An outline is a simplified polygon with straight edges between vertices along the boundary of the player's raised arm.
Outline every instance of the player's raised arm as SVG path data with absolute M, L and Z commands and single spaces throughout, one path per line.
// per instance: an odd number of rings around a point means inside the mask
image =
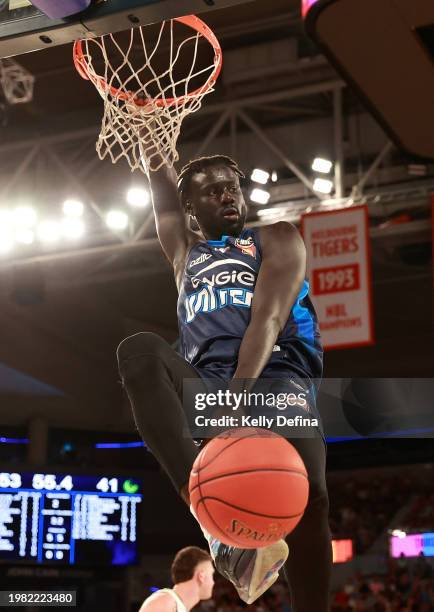
M 189 242 L 191 232 L 187 226 L 187 219 L 182 207 L 178 193 L 177 186 L 177 175 L 175 169 L 164 166 L 159 170 L 149 173 L 149 179 L 157 232 L 160 243 L 167 257 L 176 270 L 177 266 L 184 261 Z
M 155 218 L 157 234 L 164 253 L 173 267 L 176 283 L 178 287 L 184 269 L 185 259 L 191 244 L 199 238 L 188 228 L 188 219 L 180 198 L 178 187 L 178 177 L 175 169 L 163 163 L 159 152 L 153 154 L 154 160 L 158 157 L 159 170 L 151 171 L 147 170 L 151 193 L 151 197 Z M 152 137 L 152 132 L 147 133 L 142 132 L 143 141 Z
M 175 168 L 169 166 L 165 155 L 161 152 L 154 134 L 155 127 L 152 123 L 148 128 L 143 128 L 140 133 L 141 141 L 140 148 L 142 152 L 141 160 L 149 181 L 151 193 L 151 197 L 155 218 L 157 234 L 164 253 L 174 268 L 176 279 L 178 275 L 178 268 L 183 269 L 185 257 L 193 233 L 187 226 L 187 217 L 183 209 L 178 191 L 178 178 Z M 159 169 L 151 171 L 151 167 Z

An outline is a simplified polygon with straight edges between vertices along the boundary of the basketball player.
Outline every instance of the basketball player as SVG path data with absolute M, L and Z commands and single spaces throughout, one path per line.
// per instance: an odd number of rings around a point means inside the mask
M 214 584 L 214 568 L 210 555 L 205 551 L 197 547 L 191 546 L 178 551 L 171 566 L 171 575 L 174 585 L 173 589 L 163 589 L 158 591 L 145 600 L 141 607 L 139 612 L 190 612 L 201 600 L 207 600 L 211 598 Z
M 309 286 L 305 278 L 305 246 L 295 227 L 288 223 L 281 222 L 255 229 L 245 229 L 246 206 L 240 186 L 241 171 L 232 159 L 220 155 L 191 161 L 177 177 L 176 172 L 166 167 L 149 175 L 158 236 L 163 250 L 172 266 L 179 294 L 178 307 L 181 356 L 163 339 L 152 333 L 140 333 L 123 340 L 118 349 L 119 370 L 130 400 L 138 429 L 146 444 L 168 474 L 183 499 L 189 504 L 188 481 L 192 465 L 199 451 L 194 441 L 183 434 L 188 427 L 182 403 L 183 379 L 217 377 L 248 391 L 258 377 L 277 379 L 297 392 L 308 381 L 320 378 L 322 373 L 322 351 L 316 317 L 308 295 Z M 328 517 L 328 498 L 325 479 L 325 444 L 319 431 L 314 436 L 290 439 L 303 459 L 308 473 L 310 490 L 308 506 L 298 526 L 287 538 L 291 551 L 286 567 L 289 578 L 294 610 L 298 612 L 327 612 L 328 606 L 330 570 L 332 557 Z M 224 545 L 204 532 L 217 570 L 234 584 L 241 599 L 250 604 L 272 585 L 288 555 L 288 545 L 282 540 L 266 548 L 245 550 Z M 200 234 L 191 231 L 187 222 L 188 216 L 198 224 Z M 310 409 L 314 409 L 314 391 L 310 395 Z

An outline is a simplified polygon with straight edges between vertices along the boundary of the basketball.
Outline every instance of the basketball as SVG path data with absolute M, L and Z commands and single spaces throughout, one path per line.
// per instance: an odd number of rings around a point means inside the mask
M 294 529 L 302 517 L 308 500 L 309 486 L 305 465 L 295 448 L 284 438 L 270 431 L 252 428 L 245 428 L 226 432 L 211 440 L 202 450 L 194 462 L 189 481 L 190 500 L 200 524 L 213 536 L 225 544 L 240 548 L 258 548 L 265 547 L 283 538 Z

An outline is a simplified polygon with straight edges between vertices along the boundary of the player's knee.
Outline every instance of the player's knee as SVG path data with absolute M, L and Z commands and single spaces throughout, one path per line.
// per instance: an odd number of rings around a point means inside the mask
M 118 347 L 117 352 L 118 362 L 120 363 L 126 359 L 141 355 L 158 355 L 164 342 L 164 340 L 159 336 L 150 332 L 141 332 L 128 337 L 122 341 Z
M 136 376 L 150 375 L 151 371 L 154 372 L 156 367 L 160 367 L 160 361 L 159 357 L 161 357 L 164 344 L 164 340 L 154 333 L 146 332 L 141 332 L 128 337 L 121 342 L 117 350 L 117 356 L 119 369 L 120 373 L 124 380 L 133 378 Z

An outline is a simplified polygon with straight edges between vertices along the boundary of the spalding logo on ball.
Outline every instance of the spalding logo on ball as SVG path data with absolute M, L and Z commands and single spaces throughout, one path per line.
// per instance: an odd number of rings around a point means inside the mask
M 199 522 L 212 535 L 227 545 L 243 548 L 258 548 L 267 546 L 283 538 L 294 529 L 302 517 L 308 501 L 309 489 L 308 477 L 304 463 L 296 450 L 287 440 L 271 431 L 253 428 L 243 428 L 224 433 L 210 441 L 197 457 L 192 469 L 189 482 L 190 500 Z
M 284 537 L 288 533 L 284 530 L 283 525 L 273 523 L 267 526 L 265 526 L 264 531 L 260 532 L 251 526 L 238 520 L 233 518 L 228 529 L 225 530 L 234 537 L 234 535 L 238 538 L 244 538 L 258 542 L 271 543 Z

